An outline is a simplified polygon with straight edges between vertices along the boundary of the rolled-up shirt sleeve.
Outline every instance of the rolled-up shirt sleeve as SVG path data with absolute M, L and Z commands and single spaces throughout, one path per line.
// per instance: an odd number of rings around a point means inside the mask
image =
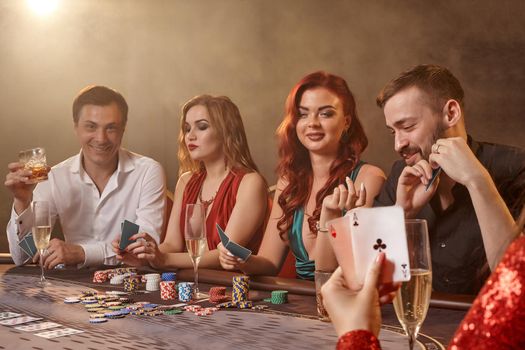
M 79 268 L 92 266 L 109 265 L 114 265 L 117 263 L 115 255 L 111 248 L 107 243 L 103 242 L 97 242 L 95 243 L 83 243 L 79 244 L 84 251 L 85 255 L 85 259 L 83 264 L 78 265 Z
M 32 227 L 32 217 L 30 208 L 27 209 L 19 215 L 17 215 L 13 207 L 11 211 L 11 215 L 10 220 L 7 225 L 7 235 L 9 244 L 9 248 L 11 256 L 15 264 L 19 266 L 27 262 L 30 258 L 18 245 L 19 241 L 27 234 L 31 231 Z

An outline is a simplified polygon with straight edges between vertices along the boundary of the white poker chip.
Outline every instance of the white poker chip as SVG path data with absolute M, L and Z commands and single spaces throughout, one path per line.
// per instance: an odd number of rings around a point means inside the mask
M 126 295 L 129 293 L 125 292 L 116 290 L 112 291 L 107 291 L 106 294 L 117 295 Z
M 64 299 L 64 303 L 69 304 L 79 303 L 80 301 L 81 300 L 75 297 L 69 297 Z

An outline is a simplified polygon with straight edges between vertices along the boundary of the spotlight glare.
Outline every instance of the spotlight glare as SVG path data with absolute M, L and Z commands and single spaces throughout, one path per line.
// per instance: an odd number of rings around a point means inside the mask
M 36 13 L 43 16 L 49 14 L 55 10 L 58 4 L 58 0 L 27 0 L 27 2 L 30 8 Z

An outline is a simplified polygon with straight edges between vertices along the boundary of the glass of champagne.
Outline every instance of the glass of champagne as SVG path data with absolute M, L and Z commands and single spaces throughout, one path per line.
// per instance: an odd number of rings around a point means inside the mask
M 415 220 L 406 220 L 406 229 L 411 278 L 409 282 L 403 282 L 401 286 L 396 293 L 393 303 L 396 315 L 398 319 L 409 338 L 409 349 L 412 350 L 420 328 L 426 316 L 429 305 L 432 287 L 432 276 L 429 240 L 427 225 L 426 220 L 413 219 Z
M 188 252 L 193 264 L 194 270 L 195 291 L 194 293 L 196 300 L 205 296 L 199 293 L 198 282 L 198 265 L 206 247 L 206 227 L 205 222 L 206 216 L 205 207 L 200 204 L 186 204 L 185 229 L 185 233 L 184 231 L 186 245 Z
M 50 206 L 48 201 L 33 201 L 31 205 L 33 217 L 33 221 L 32 232 L 35 245 L 39 252 L 41 269 L 41 276 L 40 281 L 36 284 L 42 287 L 48 286 L 50 283 L 44 278 L 43 256 L 49 244 L 51 232 L 51 227 Z

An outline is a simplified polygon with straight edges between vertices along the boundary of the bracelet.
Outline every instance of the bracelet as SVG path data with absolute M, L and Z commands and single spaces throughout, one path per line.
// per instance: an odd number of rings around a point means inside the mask
M 322 228 L 321 229 L 320 224 L 318 220 L 316 223 L 316 229 L 318 232 L 327 233 L 329 230 L 325 227 L 326 228 Z

